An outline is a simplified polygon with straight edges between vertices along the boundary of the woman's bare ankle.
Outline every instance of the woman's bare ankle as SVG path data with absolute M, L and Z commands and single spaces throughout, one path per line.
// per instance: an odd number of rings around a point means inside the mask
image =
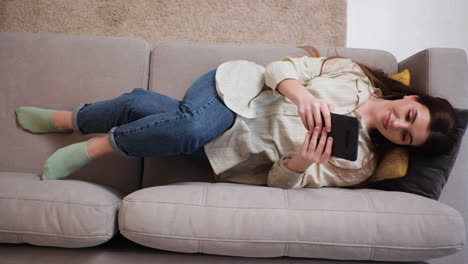
M 69 111 L 55 111 L 53 114 L 53 119 L 55 127 L 60 130 L 65 131 L 73 130 L 72 118 L 73 112 Z
M 92 138 L 88 141 L 87 148 L 88 156 L 93 159 L 109 154 L 113 152 L 113 149 L 109 142 L 109 134 L 106 135 L 101 137 L 96 137 Z

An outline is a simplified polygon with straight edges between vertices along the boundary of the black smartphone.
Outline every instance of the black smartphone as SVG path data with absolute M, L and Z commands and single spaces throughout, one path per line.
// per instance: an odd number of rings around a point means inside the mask
M 333 142 L 332 151 L 331 155 L 336 157 L 341 158 L 352 161 L 357 160 L 358 150 L 359 124 L 358 119 L 354 117 L 331 113 L 331 132 L 327 135 L 333 138 Z

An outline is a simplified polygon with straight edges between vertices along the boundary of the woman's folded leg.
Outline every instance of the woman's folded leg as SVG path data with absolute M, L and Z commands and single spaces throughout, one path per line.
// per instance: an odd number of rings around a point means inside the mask
M 202 109 L 194 111 L 183 108 L 174 113 L 170 113 L 158 114 L 146 117 L 125 125 L 114 128 L 110 133 L 111 144 L 115 151 L 127 156 L 136 157 L 154 157 L 169 156 L 181 154 L 189 155 L 220 135 L 232 126 L 236 115 L 224 105 L 219 99 L 213 98 L 213 100 Z
M 126 93 L 112 99 L 93 103 L 81 104 L 72 111 L 58 110 L 49 109 L 30 106 L 21 106 L 16 109 L 17 120 L 22 128 L 32 133 L 68 132 L 91 133 L 107 133 L 113 127 L 128 123 L 136 120 L 142 117 L 154 114 L 172 111 L 178 108 L 180 102 L 164 95 L 149 91 L 139 88 L 135 88 L 132 92 Z
M 73 131 L 80 133 L 108 133 L 112 128 L 129 123 L 150 115 L 170 112 L 174 112 L 180 106 L 180 101 L 174 99 L 164 95 L 154 92 L 145 90 L 140 88 L 136 88 L 131 92 L 123 94 L 113 99 L 94 103 L 82 104 L 73 110 L 72 119 Z
M 234 122 L 236 114 L 229 109 L 222 101 L 218 95 L 216 89 L 215 79 L 216 69 L 205 74 L 194 82 L 185 95 L 183 100 L 175 111 L 147 116 L 127 124 L 113 128 L 110 133 L 111 144 L 116 151 L 128 156 L 139 157 L 156 157 L 183 154 L 189 155 L 220 135 L 225 131 L 231 127 Z
M 211 71 L 198 79 L 191 87 L 184 98 L 183 103 L 167 97 L 165 101 L 167 105 L 175 108 L 168 110 L 154 107 L 159 113 L 152 114 L 148 109 L 156 111 L 149 106 L 154 102 L 148 102 L 141 104 L 132 103 L 128 100 L 123 100 L 133 107 L 128 108 L 120 113 L 109 113 L 118 100 L 102 102 L 81 107 L 75 113 L 74 122 L 80 132 L 96 133 L 107 130 L 110 126 L 115 125 L 106 136 L 99 139 L 94 138 L 82 144 L 78 143 L 59 150 L 48 159 L 44 167 L 43 179 L 58 179 L 68 175 L 85 165 L 93 159 L 111 152 L 116 152 L 129 157 L 155 157 L 199 153 L 203 146 L 231 127 L 235 119 L 235 113 L 225 106 L 217 94 L 215 86 L 215 71 Z M 97 116 L 97 112 L 110 115 L 106 118 Z M 114 121 L 106 124 L 100 124 L 99 121 L 106 122 L 108 118 Z M 133 91 L 137 93 L 141 91 Z

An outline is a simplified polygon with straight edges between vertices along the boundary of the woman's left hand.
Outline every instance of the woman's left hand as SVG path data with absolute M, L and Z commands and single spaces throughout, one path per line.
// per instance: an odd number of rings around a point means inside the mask
M 327 132 L 331 132 L 331 117 L 332 105 L 328 104 L 325 100 L 315 98 L 311 93 L 304 94 L 297 102 L 298 113 L 306 129 L 310 131 L 316 127 L 320 129 L 324 127 Z
M 325 126 L 327 132 L 331 132 L 331 111 L 333 111 L 332 105 L 328 104 L 324 100 L 315 98 L 297 79 L 285 79 L 277 85 L 277 90 L 281 93 L 295 103 L 298 109 L 298 114 L 300 117 L 305 128 L 310 131 L 317 127 L 320 129 Z M 321 120 L 323 115 L 323 121 Z

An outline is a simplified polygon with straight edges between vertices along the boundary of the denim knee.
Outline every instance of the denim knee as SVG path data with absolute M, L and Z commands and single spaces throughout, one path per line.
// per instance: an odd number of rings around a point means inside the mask
M 190 120 L 185 126 L 185 135 L 183 138 L 184 143 L 183 145 L 183 149 L 182 153 L 189 155 L 196 151 L 212 140 L 210 131 L 208 131 L 201 121 L 197 120 Z
M 130 120 L 136 120 L 151 114 L 153 114 L 153 109 L 149 108 L 144 102 L 147 100 L 147 93 L 146 95 L 147 90 L 140 88 L 136 88 L 131 92 L 123 95 L 121 108 L 126 114 Z
M 134 93 L 143 92 L 141 91 L 145 92 L 148 90 L 141 88 L 134 88 L 131 93 Z

